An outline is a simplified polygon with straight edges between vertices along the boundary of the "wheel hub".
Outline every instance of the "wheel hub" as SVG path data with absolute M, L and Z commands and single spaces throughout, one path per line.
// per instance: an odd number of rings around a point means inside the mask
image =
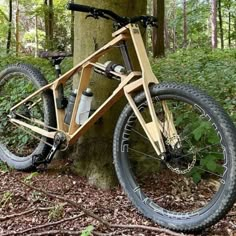
M 185 174 L 190 172 L 194 166 L 196 162 L 196 154 L 192 153 L 185 153 L 183 149 L 181 148 L 177 148 L 177 144 L 176 146 L 173 150 L 171 146 L 169 146 L 167 147 L 166 160 L 166 164 L 169 169 L 174 172 L 178 174 Z

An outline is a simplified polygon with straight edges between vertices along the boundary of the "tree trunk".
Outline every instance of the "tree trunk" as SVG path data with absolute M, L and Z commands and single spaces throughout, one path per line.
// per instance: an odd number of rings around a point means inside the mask
M 9 15 L 8 32 L 7 41 L 7 45 L 6 47 L 7 55 L 10 51 L 11 44 L 11 40 L 12 24 L 12 0 L 9 0 Z
M 153 3 L 153 15 L 157 17 L 158 19 L 158 28 L 153 28 L 153 36 L 152 40 L 153 46 L 153 57 L 161 57 L 165 56 L 164 39 L 164 28 L 165 10 L 165 5 L 164 0 L 154 0 Z
M 38 43 L 39 45 L 38 34 L 38 26 L 37 28 L 38 22 L 38 17 L 36 14 L 35 19 L 35 58 L 38 57 L 38 45 L 39 47 Z
M 117 104 L 98 121 L 86 134 L 83 138 L 80 138 L 79 143 L 75 145 L 72 151 L 72 156 L 74 160 L 74 166 L 73 170 L 80 175 L 87 177 L 89 182 L 105 189 L 109 188 L 117 182 L 112 162 L 112 140 L 114 128 L 123 103 L 122 102 Z M 107 42 L 112 39 L 111 35 L 112 31 L 112 22 L 104 19 L 96 20 L 92 18 L 85 19 L 86 13 L 76 12 L 75 16 L 74 54 L 74 62 L 75 64 L 84 59 Z M 90 0 L 77 0 L 75 3 L 101 8 L 108 9 L 113 11 L 120 15 L 128 16 L 135 15 L 143 15 L 146 13 L 147 1 L 129 0 L 117 0 L 113 1 L 107 0 L 102 1 Z M 116 81 L 105 79 L 95 73 L 94 72 L 89 86 L 94 93 L 92 109 L 97 109 L 103 101 L 109 97 L 118 84 Z M 106 61 L 113 60 L 117 63 L 121 63 L 121 57 L 118 48 L 113 48 L 109 56 L 102 57 L 100 62 L 104 63 Z M 78 80 L 74 78 L 74 86 L 78 85 Z
M 170 42 L 168 28 L 168 23 L 166 17 L 165 16 L 164 27 L 165 43 L 165 47 L 166 49 L 170 49 Z
M 218 0 L 218 9 L 219 19 L 220 33 L 221 45 L 221 49 L 224 49 L 224 41 L 223 26 L 222 13 L 221 4 L 221 0 Z
M 231 16 L 230 7 L 231 7 L 229 4 L 228 11 L 228 47 L 231 48 Z
M 173 51 L 175 52 L 177 48 L 177 44 L 176 29 L 176 23 L 174 23 L 173 30 L 172 28 L 173 38 Z M 176 4 L 176 0 L 173 0 L 173 16 L 174 22 L 176 22 L 176 8 L 177 8 Z
M 183 33 L 184 37 L 183 42 L 183 47 L 186 48 L 187 46 L 187 0 L 183 0 L 183 20 L 184 18 L 183 27 Z
M 74 17 L 74 11 L 71 11 L 71 51 L 74 55 L 74 19 L 75 15 Z M 71 3 L 74 3 L 74 0 L 72 0 Z
M 16 22 L 15 20 L 16 28 L 16 37 L 15 35 L 16 41 L 16 56 L 18 56 L 20 48 L 20 39 L 19 24 L 19 16 L 20 18 L 19 13 L 20 13 L 19 6 L 19 1 L 17 0 L 16 3 Z
M 211 4 L 211 19 L 212 17 L 211 21 L 212 35 L 211 39 L 212 43 L 212 49 L 217 48 L 217 4 L 216 0 L 210 0 L 212 1 Z
M 49 45 L 50 49 L 54 49 L 53 40 L 54 40 L 53 35 L 53 28 L 54 20 L 53 5 L 53 0 L 49 0 L 49 16 L 48 14 L 49 18 L 48 20 L 49 26 L 48 24 L 49 29 L 48 27 L 49 39 Z
M 54 19 L 53 8 L 53 0 L 44 0 L 44 9 L 45 27 L 46 43 L 45 48 L 49 50 L 53 50 L 53 26 L 54 22 L 53 17 Z

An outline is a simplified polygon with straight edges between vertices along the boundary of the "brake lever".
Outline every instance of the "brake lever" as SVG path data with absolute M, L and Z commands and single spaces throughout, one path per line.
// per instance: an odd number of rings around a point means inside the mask
M 91 17 L 95 19 L 99 19 L 99 16 L 91 14 L 88 15 L 84 18 L 86 19 Z

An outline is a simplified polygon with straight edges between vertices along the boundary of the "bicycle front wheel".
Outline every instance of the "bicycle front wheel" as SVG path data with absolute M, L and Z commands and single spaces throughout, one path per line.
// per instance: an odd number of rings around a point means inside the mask
M 26 98 L 38 89 L 47 84 L 47 82 L 39 71 L 30 65 L 24 64 L 17 64 L 15 65 L 10 65 L 0 73 L 0 114 L 1 118 L 0 123 L 0 159 L 5 162 L 11 167 L 18 170 L 28 170 L 34 167 L 33 158 L 36 156 L 41 155 L 44 159 L 50 150 L 50 144 L 52 144 L 52 140 L 39 135 L 20 125 L 14 124 L 9 121 L 8 116 L 12 107 Z M 16 117 L 24 122 L 34 124 L 34 120 L 40 123 L 42 128 L 45 126 L 55 127 L 56 122 L 55 119 L 55 112 L 52 94 L 50 91 L 46 91 L 34 97 L 29 101 L 21 105 L 14 113 Z
M 162 161 L 153 148 L 129 104 L 124 109 L 120 116 L 115 130 L 113 150 L 114 162 L 118 178 L 129 198 L 138 209 L 142 213 L 164 227 L 179 231 L 186 232 L 198 231 L 215 223 L 223 217 L 232 206 L 236 198 L 236 133 L 234 125 L 226 114 L 211 98 L 200 91 L 188 85 L 180 85 L 173 83 L 163 83 L 151 87 L 150 91 L 157 115 L 162 124 L 165 124 L 165 113 L 163 107 L 164 101 L 173 115 L 173 121 L 180 139 L 179 145 L 173 148 L 169 143 L 167 138 L 163 136 L 166 150 L 166 160 Z M 144 92 L 135 97 L 136 104 L 145 120 L 149 112 Z

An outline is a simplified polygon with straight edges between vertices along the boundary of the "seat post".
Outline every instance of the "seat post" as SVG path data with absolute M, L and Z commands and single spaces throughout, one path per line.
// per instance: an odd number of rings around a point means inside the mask
M 61 75 L 61 69 L 60 65 L 62 61 L 64 58 L 59 58 L 61 57 L 57 58 L 52 58 L 52 63 L 55 69 L 56 74 L 56 78 L 59 78 Z
M 67 106 L 68 102 L 64 95 L 64 89 L 63 84 L 60 84 L 58 87 L 58 97 L 56 99 L 57 108 L 59 109 L 63 109 Z M 54 57 L 53 59 L 52 57 L 52 62 L 55 69 L 56 74 L 56 78 L 58 78 L 60 77 L 62 73 L 61 74 L 61 69 L 60 65 L 62 61 L 65 58 L 63 57 Z

